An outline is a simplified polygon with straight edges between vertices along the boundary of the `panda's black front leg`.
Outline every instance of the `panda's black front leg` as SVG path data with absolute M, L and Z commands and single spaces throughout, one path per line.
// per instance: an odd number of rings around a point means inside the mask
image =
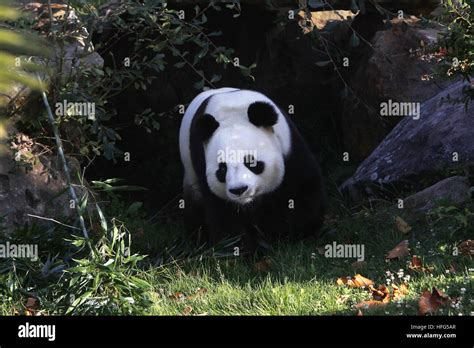
M 214 246 L 226 237 L 234 234 L 233 231 L 235 227 L 233 223 L 235 219 L 233 218 L 233 214 L 227 206 L 225 202 L 216 198 L 210 198 L 207 202 L 205 211 L 206 215 L 207 226 L 208 234 L 208 240 L 210 245 Z
M 249 218 L 243 214 L 239 214 L 235 207 L 218 200 L 213 200 L 207 210 L 207 224 L 208 228 L 209 244 L 214 246 L 227 237 L 241 236 L 240 240 L 236 246 L 238 249 L 234 250 L 234 254 L 247 257 L 253 256 L 258 247 L 258 232 Z
M 304 238 L 310 238 L 317 237 L 324 220 L 324 198 L 319 191 L 313 191 L 295 200 L 294 208 L 290 214 L 290 218 L 292 229 L 292 237 L 297 237 L 301 236 Z
M 184 203 L 184 227 L 186 232 L 189 239 L 193 244 L 198 246 L 208 239 L 202 235 L 205 234 L 205 230 L 204 225 L 205 225 L 204 210 L 202 206 L 195 196 L 190 188 L 185 187 L 183 198 L 184 198 L 183 205 Z
M 242 226 L 242 230 L 241 249 L 245 258 L 248 259 L 252 259 L 255 255 L 259 246 L 258 233 L 257 227 L 250 223 L 245 226 Z

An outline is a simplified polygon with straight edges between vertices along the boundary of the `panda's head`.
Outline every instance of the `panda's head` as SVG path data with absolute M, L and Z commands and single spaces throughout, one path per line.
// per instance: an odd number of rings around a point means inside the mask
M 260 196 L 273 191 L 282 183 L 285 172 L 284 157 L 280 142 L 275 135 L 273 127 L 278 121 L 278 114 L 271 104 L 264 102 L 254 102 L 245 110 L 240 110 L 239 114 L 226 117 L 221 115 L 217 117 L 208 113 L 204 114 L 200 119 L 198 124 L 200 135 L 204 145 L 204 149 L 206 165 L 206 180 L 211 191 L 217 196 L 227 201 L 231 201 L 239 205 L 245 205 L 255 201 Z M 241 114 L 245 112 L 245 117 Z

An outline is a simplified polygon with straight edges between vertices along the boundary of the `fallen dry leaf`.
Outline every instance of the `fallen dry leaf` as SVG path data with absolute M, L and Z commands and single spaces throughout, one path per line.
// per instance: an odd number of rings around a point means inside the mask
M 398 299 L 405 295 L 408 291 L 407 285 L 403 284 L 399 287 L 395 285 L 392 285 L 393 289 L 393 293 L 391 294 L 389 289 L 384 285 L 380 285 L 376 288 L 372 286 L 369 287 L 370 292 L 371 291 L 373 299 L 371 300 L 363 301 L 357 304 L 355 308 L 361 309 L 361 308 L 365 309 L 369 309 L 383 306 L 389 303 L 392 298 Z
M 197 292 L 193 295 L 188 296 L 187 299 L 192 300 L 197 298 L 206 294 L 208 290 L 205 288 L 198 288 Z
M 393 249 L 387 254 L 386 259 L 400 259 L 408 255 L 409 251 L 408 247 L 409 243 L 408 240 L 404 240 L 401 242 Z
M 344 304 L 349 299 L 349 295 L 341 295 L 337 297 L 336 302 L 338 304 Z
M 53 17 L 57 18 L 61 18 L 61 19 L 66 15 L 66 11 L 62 10 L 58 10 L 60 11 L 56 11 L 53 15 Z
M 473 257 L 474 255 L 474 240 L 467 240 L 461 243 L 460 243 L 458 247 L 462 255 Z
M 406 295 L 408 294 L 408 285 L 407 285 L 404 283 L 399 286 L 395 285 L 392 285 L 393 291 L 393 296 L 394 300 L 398 300 L 402 298 Z
M 27 316 L 31 316 L 35 315 L 38 305 L 38 301 L 36 298 L 30 297 L 27 300 L 25 307 L 25 315 Z
M 42 7 L 42 4 L 38 2 L 29 2 L 31 3 L 27 3 L 24 7 L 25 10 L 37 10 L 37 9 Z
M 423 266 L 422 260 L 417 257 L 418 256 L 413 256 L 408 267 L 411 270 L 421 271 L 424 272 L 428 270 Z
M 366 287 L 374 285 L 374 282 L 371 280 L 362 276 L 361 274 L 357 274 L 352 278 L 353 284 L 354 282 L 354 287 Z
M 183 315 L 187 316 L 188 315 L 192 312 L 193 308 L 189 306 L 185 306 L 185 308 L 183 310 Z
M 377 288 L 371 287 L 370 290 L 372 293 L 373 298 L 375 301 L 379 301 L 385 303 L 391 302 L 390 301 L 390 291 L 387 287 L 383 285 L 379 285 L 379 287 Z
M 38 300 L 36 298 L 30 297 L 27 299 L 26 308 L 33 309 L 35 309 L 37 306 Z
M 411 261 L 409 267 L 413 269 L 418 269 L 423 268 L 422 261 L 417 256 L 413 256 Z
M 432 292 L 428 290 L 423 291 L 419 300 L 419 315 L 433 314 L 441 307 L 447 306 L 452 301 L 449 297 L 441 291 L 433 287 Z
M 396 219 L 395 219 L 398 230 L 404 234 L 405 234 L 409 233 L 412 229 L 412 227 L 399 216 L 397 216 Z
M 177 292 L 170 296 L 171 299 L 178 301 L 183 301 L 187 298 L 186 297 L 182 292 Z
M 428 272 L 432 270 L 432 267 L 424 267 L 422 261 L 417 256 L 413 256 L 408 267 L 409 270 L 414 271 Z
M 28 297 L 27 301 L 26 299 L 25 311 L 25 315 L 28 316 L 33 316 L 36 314 L 36 310 L 38 302 L 38 301 L 36 298 L 32 297 Z
M 269 259 L 264 259 L 254 264 L 254 271 L 257 272 L 265 272 L 269 270 L 271 266 L 271 260 Z
M 359 274 L 356 274 L 354 277 L 350 278 L 338 278 L 336 282 L 339 285 L 348 285 L 348 286 L 357 288 L 362 287 L 366 287 L 373 286 L 374 282 L 370 279 L 366 278 Z
M 356 315 L 357 316 L 363 316 L 363 314 L 361 310 L 359 309 Z
M 50 6 L 53 9 L 61 9 L 66 8 L 69 6 L 65 4 L 51 3 Z M 44 8 L 45 6 L 45 9 L 49 7 L 49 5 L 45 5 L 47 4 L 43 5 Z
M 193 300 L 201 296 L 205 295 L 208 291 L 206 288 L 198 288 L 198 289 L 195 294 L 187 296 L 183 293 L 181 292 L 177 292 L 173 294 L 170 296 L 169 297 L 174 300 L 177 301 Z
M 208 291 L 207 288 L 199 288 L 197 292 L 197 294 L 201 295 L 205 295 Z

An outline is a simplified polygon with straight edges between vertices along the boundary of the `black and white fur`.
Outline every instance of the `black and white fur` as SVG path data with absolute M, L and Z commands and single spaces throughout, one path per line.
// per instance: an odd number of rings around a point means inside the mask
M 267 237 L 295 237 L 316 235 L 323 221 L 325 199 L 319 167 L 314 157 L 291 120 L 268 98 L 259 92 L 230 88 L 203 91 L 190 104 L 183 118 L 180 130 L 180 152 L 184 170 L 185 225 L 187 230 L 199 236 L 198 241 L 206 241 L 212 244 L 229 235 L 243 234 L 243 247 L 249 251 L 255 251 L 258 243 L 257 233 L 261 232 Z M 243 156 L 222 157 L 223 153 L 252 154 Z

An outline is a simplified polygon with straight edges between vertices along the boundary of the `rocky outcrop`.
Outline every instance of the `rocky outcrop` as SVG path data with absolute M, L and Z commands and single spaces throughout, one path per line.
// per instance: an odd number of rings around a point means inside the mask
M 470 199 L 470 183 L 468 177 L 458 176 L 447 178 L 427 188 L 408 197 L 403 200 L 405 209 L 412 209 L 424 211 L 434 208 L 439 201 L 446 201 L 457 205 L 461 204 Z
M 376 32 L 371 41 L 372 48 L 361 42 L 361 46 L 354 48 L 354 57 L 352 57 L 352 70 L 349 84 L 354 94 L 346 98 L 341 123 L 345 148 L 350 152 L 352 159 L 361 160 L 366 158 L 395 125 L 399 122 L 400 118 L 384 118 L 379 115 L 380 104 L 389 100 L 404 102 L 422 102 L 436 95 L 450 83 L 435 79 L 434 72 L 439 57 L 428 53 L 426 49 L 435 43 L 442 27 L 434 25 L 428 27 L 420 25 L 418 18 L 411 16 L 402 20 L 394 19 L 388 24 L 390 28 Z M 366 51 L 361 57 L 364 46 Z
M 51 15 L 50 15 L 47 3 L 24 1 L 17 0 L 18 7 L 29 16 L 35 19 L 34 29 L 39 32 L 41 36 L 49 40 L 53 40 L 50 33 L 51 19 L 55 26 L 61 26 L 65 29 L 61 34 L 61 41 L 54 45 L 51 43 L 50 47 L 54 47 L 54 51 L 48 59 L 33 57 L 33 61 L 41 66 L 47 64 L 52 70 L 57 72 L 61 69 L 61 76 L 66 79 L 71 79 L 89 69 L 102 69 L 104 62 L 103 58 L 96 52 L 90 40 L 90 35 L 84 25 L 80 21 L 74 9 L 66 4 L 53 2 L 51 5 Z M 23 105 L 29 102 L 30 89 L 18 83 L 14 83 L 6 93 L 0 94 L 0 106 L 4 107 L 8 110 L 16 110 L 21 109 Z M 50 74 L 38 72 L 44 81 L 48 81 Z M 38 99 L 36 95 L 32 97 Z M 7 110 L 6 114 L 11 114 Z
M 434 180 L 442 176 L 447 169 L 474 166 L 474 106 L 471 102 L 466 110 L 464 103 L 445 101 L 448 95 L 452 98 L 460 98 L 462 89 L 468 85 L 462 82 L 456 82 L 443 92 L 423 103 L 420 109 L 420 118 L 406 117 L 395 127 L 365 161 L 359 166 L 354 175 L 341 186 L 341 190 L 347 193 L 355 202 L 367 196 L 377 196 L 391 188 L 410 183 L 416 183 L 420 186 L 420 178 L 430 179 Z M 426 182 L 427 185 L 435 182 Z
M 74 215 L 76 211 L 70 205 L 70 199 L 67 189 L 67 183 L 57 156 L 53 156 L 45 147 L 23 134 L 15 132 L 11 142 L 2 146 L 2 154 L 0 158 L 0 213 L 3 217 L 3 226 L 7 233 L 26 225 L 51 223 L 51 219 L 63 220 Z M 67 158 L 74 174 L 80 169 L 78 162 L 71 158 Z
M 77 15 L 74 8 L 65 4 L 55 2 L 51 4 L 51 15 L 47 4 L 43 4 L 36 2 L 29 2 L 22 7 L 24 11 L 30 12 L 36 20 L 35 28 L 45 36 L 51 36 L 50 29 L 51 25 L 60 25 L 65 29 L 61 34 L 62 42 L 54 45 L 54 51 L 52 63 L 54 68 L 62 68 L 61 74 L 69 78 L 77 73 L 82 73 L 84 69 L 96 68 L 101 69 L 104 63 L 103 58 L 96 52 L 91 42 L 91 38 L 88 31 Z M 56 61 L 56 57 L 61 60 L 61 62 Z
M 62 166 L 53 148 L 41 144 L 33 140 L 27 135 L 17 131 L 12 124 L 21 117 L 23 121 L 39 116 L 39 110 L 45 109 L 37 92 L 32 93 L 30 89 L 19 84 L 11 85 L 10 91 L 0 97 L 0 102 L 6 105 L 0 112 L 9 116 L 8 121 L 2 120 L 0 127 L 0 214 L 2 218 L 2 227 L 9 233 L 18 228 L 35 223 L 40 224 L 51 224 L 52 219 L 61 221 L 73 216 L 75 212 L 74 206 L 71 207 L 67 183 Z M 34 19 L 34 29 L 47 40 L 58 40 L 56 44 L 50 43 L 54 49 L 49 59 L 35 57 L 34 62 L 51 67 L 56 75 L 66 79 L 74 78 L 88 69 L 102 69 L 103 61 L 90 42 L 90 35 L 73 8 L 62 3 L 52 2 L 50 12 L 47 2 L 17 1 L 18 6 Z M 79 163 L 73 158 L 67 158 L 73 178 L 80 169 Z M 52 25 L 64 28 L 59 39 L 50 33 Z M 44 81 L 48 81 L 51 75 L 39 72 Z

